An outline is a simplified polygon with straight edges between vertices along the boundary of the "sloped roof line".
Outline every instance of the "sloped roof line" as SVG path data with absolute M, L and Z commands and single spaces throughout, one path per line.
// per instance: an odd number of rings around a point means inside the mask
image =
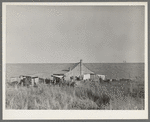
M 78 63 L 75 63 L 75 64 L 72 68 L 70 67 L 72 71 L 80 62 Z
M 93 73 L 95 72 L 92 71 L 83 64 L 87 69 Z
M 69 71 L 64 70 L 66 71 L 62 70 L 56 73 L 53 74 L 65 74 L 69 72 Z M 80 62 L 76 63 L 75 63 L 73 67 L 69 67 L 72 71 L 76 66 L 80 64 Z M 85 66 L 83 67 L 86 67 L 91 73 L 95 73 L 88 68 L 83 64 L 81 64 Z
M 71 70 L 72 70 L 79 64 L 81 63 L 79 62 L 75 64 Z M 82 65 L 84 65 L 87 69 L 93 73 L 95 73 L 88 68 L 82 63 Z
M 68 71 L 66 70 L 63 70 L 59 71 L 55 72 L 57 73 L 52 73 L 55 74 L 65 74 L 69 72 L 69 69 Z M 72 66 L 68 67 L 69 68 L 72 70 L 80 63 L 76 63 Z

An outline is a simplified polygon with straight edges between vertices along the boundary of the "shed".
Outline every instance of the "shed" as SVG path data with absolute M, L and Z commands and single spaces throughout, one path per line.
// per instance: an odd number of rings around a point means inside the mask
M 62 70 L 57 72 L 53 74 L 53 75 L 57 76 L 55 75 L 60 76 L 64 76 L 65 81 L 66 80 L 70 80 L 71 77 L 75 77 L 73 78 L 78 77 L 83 77 L 81 78 L 85 77 L 86 79 L 90 79 L 90 77 L 91 75 L 89 74 L 94 74 L 94 72 L 93 72 L 85 66 L 84 65 L 82 62 L 82 60 L 79 60 L 81 61 L 77 63 L 72 67 L 68 67 L 68 69 Z

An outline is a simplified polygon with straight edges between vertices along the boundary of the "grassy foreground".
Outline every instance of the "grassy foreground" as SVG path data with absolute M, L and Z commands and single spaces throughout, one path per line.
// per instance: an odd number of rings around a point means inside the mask
M 143 89 L 140 89 L 139 84 L 139 83 L 134 84 L 131 90 L 131 87 L 130 82 L 125 82 L 118 81 L 110 83 L 106 83 L 102 82 L 103 83 L 95 82 L 80 82 L 79 80 L 78 87 L 75 87 L 52 85 L 41 84 L 36 87 L 21 87 L 15 88 L 14 86 L 6 85 L 6 109 L 20 109 L 33 110 L 37 110 L 41 109 L 43 110 L 47 109 L 62 110 L 92 110 L 90 109 L 101 110 L 143 110 L 144 108 L 144 93 Z

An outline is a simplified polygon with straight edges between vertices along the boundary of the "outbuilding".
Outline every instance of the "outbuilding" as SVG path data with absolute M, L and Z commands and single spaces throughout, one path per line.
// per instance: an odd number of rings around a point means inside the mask
M 64 77 L 65 80 L 69 80 L 77 78 L 84 79 L 90 79 L 91 78 L 91 74 L 94 74 L 94 72 L 93 72 L 85 66 L 82 62 L 82 60 L 79 60 L 81 61 L 77 63 L 72 67 L 70 67 L 67 69 L 62 70 L 55 73 L 53 75 L 57 76 L 61 76 Z

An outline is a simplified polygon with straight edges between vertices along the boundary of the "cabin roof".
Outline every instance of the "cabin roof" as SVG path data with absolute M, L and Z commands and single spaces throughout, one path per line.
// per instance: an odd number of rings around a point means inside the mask
M 69 65 L 67 69 L 60 70 L 55 72 L 56 73 L 52 73 L 55 74 L 60 75 L 60 74 L 64 75 L 68 72 L 71 70 L 73 70 L 76 66 L 80 64 L 80 62 L 76 63 L 73 65 L 69 67 Z M 92 72 L 89 68 L 89 71 L 86 71 L 86 74 L 94 74 L 94 72 Z M 81 65 L 83 65 L 88 69 L 84 64 Z M 69 69 L 70 67 L 70 70 Z

